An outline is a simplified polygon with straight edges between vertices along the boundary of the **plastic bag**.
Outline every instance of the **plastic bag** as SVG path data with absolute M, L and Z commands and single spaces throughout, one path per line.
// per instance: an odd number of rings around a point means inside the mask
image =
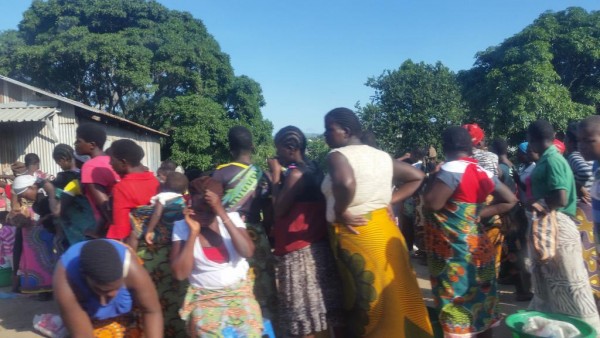
M 574 338 L 580 336 L 580 331 L 573 325 L 567 322 L 545 318 L 537 316 L 528 318 L 527 322 L 522 329 L 524 333 L 546 338 Z
M 33 321 L 33 325 L 35 329 L 43 335 L 50 338 L 65 338 L 69 335 L 66 327 L 65 327 L 61 318 L 59 315 L 51 314 L 43 314 L 39 315 L 35 315 Z

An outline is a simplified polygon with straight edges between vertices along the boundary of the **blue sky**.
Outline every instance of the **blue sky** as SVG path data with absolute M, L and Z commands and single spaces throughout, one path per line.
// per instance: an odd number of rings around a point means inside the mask
M 267 105 L 263 109 L 263 115 L 274 123 L 275 131 L 292 123 L 308 133 L 321 133 L 323 129 L 323 117 L 328 110 L 340 106 L 353 108 L 357 100 L 364 104 L 370 100 L 373 90 L 363 85 L 369 77 L 380 75 L 385 69 L 397 69 L 405 59 L 430 63 L 440 61 L 454 71 L 471 68 L 477 52 L 500 43 L 505 39 L 522 30 L 546 10 L 558 11 L 575 5 L 590 10 L 600 9 L 599 0 L 435 0 L 320 0 L 288 1 L 274 0 L 158 0 L 168 8 L 189 12 L 203 21 L 209 31 L 220 44 L 222 50 L 230 55 L 232 64 L 237 75 L 248 75 L 261 84 Z M 4 1 L 0 30 L 15 29 L 30 1 Z

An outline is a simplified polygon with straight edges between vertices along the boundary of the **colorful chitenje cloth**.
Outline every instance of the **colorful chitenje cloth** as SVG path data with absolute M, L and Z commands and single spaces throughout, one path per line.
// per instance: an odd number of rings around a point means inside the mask
M 117 317 L 103 320 L 92 320 L 93 334 L 95 338 L 139 338 L 143 337 L 143 332 L 139 324 L 139 319 L 134 315 L 128 314 Z
M 169 255 L 171 248 L 171 241 L 174 222 L 183 219 L 184 200 L 182 197 L 169 201 L 165 204 L 162 216 L 154 231 L 153 245 L 147 245 L 143 237 L 146 232 L 147 223 L 155 208 L 151 206 L 142 206 L 135 209 L 129 214 L 132 225 L 132 230 L 139 239 L 138 243 L 137 254 L 155 284 L 163 312 L 165 337 L 186 337 L 185 324 L 178 314 L 179 309 L 183 303 L 188 284 L 187 280 L 182 282 L 174 279 L 169 263 Z
M 598 256 L 595 245 L 594 238 L 593 212 L 591 205 L 582 202 L 578 202 L 577 207 L 575 221 L 581 235 L 583 259 L 588 274 L 591 287 L 597 304 L 600 302 L 600 282 L 598 262 Z
M 495 188 L 495 182 L 489 172 L 483 171 L 474 160 L 466 158 L 460 160 L 449 162 L 444 165 L 436 178 L 449 185 L 454 192 L 450 199 L 441 210 L 428 213 L 426 228 L 426 247 L 428 251 L 428 264 L 435 304 L 440 314 L 439 320 L 446 337 L 472 337 L 485 331 L 499 321 L 495 261 L 496 253 L 493 245 L 481 224 L 477 222 L 478 215 L 485 204 L 486 198 Z
M 361 233 L 353 234 L 342 224 L 334 224 L 331 240 L 344 288 L 344 308 L 347 312 L 346 318 L 347 332 L 346 337 L 356 337 L 385 338 L 389 337 L 410 338 L 433 337 L 431 325 L 415 275 L 410 264 L 406 243 L 387 208 L 375 210 L 365 215 L 369 224 L 355 228 Z
M 59 188 L 56 189 L 56 196 L 59 200 L 63 193 L 71 197 L 71 202 L 68 207 L 61 211 L 60 224 L 69 245 L 73 245 L 82 241 L 87 240 L 86 233 L 95 231 L 96 225 L 96 219 L 94 215 L 92 207 L 89 203 L 88 199 L 81 193 L 81 188 L 79 180 L 73 180 L 67 184 L 64 190 Z
M 252 283 L 248 281 L 243 281 L 230 287 L 222 289 L 205 289 L 189 286 L 184 303 L 179 313 L 182 319 L 186 321 L 189 337 L 222 337 L 222 330 L 229 327 L 249 338 L 258 338 L 262 337 L 263 324 L 260 307 L 252 293 Z
M 42 226 L 34 225 L 22 227 L 23 246 L 19 265 L 20 285 L 22 293 L 36 293 L 52 291 L 52 276 L 57 258 L 53 250 L 53 245 L 54 235 L 48 231 Z

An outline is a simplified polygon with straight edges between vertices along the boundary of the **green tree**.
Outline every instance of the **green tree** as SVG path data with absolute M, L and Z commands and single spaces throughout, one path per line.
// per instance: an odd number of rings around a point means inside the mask
M 425 146 L 430 145 L 439 146 L 440 142 L 439 136 L 448 125 L 462 122 L 466 109 L 461 98 L 460 88 L 455 74 L 439 62 L 433 65 L 406 60 L 397 70 L 386 71 L 378 77 L 368 79 L 366 85 L 376 89 L 372 101 L 359 109 L 358 113 L 365 128 L 371 130 L 376 136 L 380 147 L 384 150 L 393 154 L 399 154 L 409 150 L 416 146 Z
M 594 106 L 598 105 L 600 84 L 599 78 L 600 54 L 600 17 L 596 11 L 590 14 L 579 8 L 572 8 L 565 11 L 554 13 L 548 12 L 543 14 L 532 24 L 519 33 L 509 38 L 502 43 L 477 54 L 477 61 L 472 69 L 459 73 L 463 96 L 469 107 L 468 119 L 480 123 L 491 135 L 508 137 L 514 142 L 524 141 L 526 129 L 530 123 L 540 118 L 547 119 L 559 130 L 564 130 L 569 122 L 594 113 Z
M 188 13 L 170 10 L 153 0 L 34 0 L 30 8 L 26 11 L 17 31 L 6 31 L 0 35 L 0 72 L 56 93 L 169 133 L 173 138 L 165 141 L 164 156 L 172 155 L 187 166 L 194 165 L 206 170 L 214 165 L 209 159 L 220 161 L 228 155 L 225 149 L 212 147 L 212 143 L 220 144 L 221 131 L 234 124 L 246 125 L 254 133 L 258 154 L 266 154 L 272 150 L 271 140 L 272 124 L 263 118 L 260 109 L 265 104 L 260 85 L 248 76 L 235 76 L 228 55 L 221 51 L 218 43 L 208 32 L 202 22 Z M 217 139 L 210 142 L 190 134 L 203 129 Z
M 311 160 L 316 162 L 321 169 L 322 170 L 327 171 L 327 162 L 326 158 L 330 150 L 329 146 L 326 143 L 324 138 L 321 134 L 320 136 L 310 137 L 307 140 L 306 157 Z

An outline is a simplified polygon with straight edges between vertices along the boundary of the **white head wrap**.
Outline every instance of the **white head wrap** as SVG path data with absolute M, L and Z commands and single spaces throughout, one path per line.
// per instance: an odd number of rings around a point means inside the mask
M 30 175 L 22 175 L 16 177 L 12 185 L 12 188 L 14 192 L 18 195 L 19 195 L 26 191 L 29 187 L 33 186 L 36 182 L 36 178 L 34 176 Z

